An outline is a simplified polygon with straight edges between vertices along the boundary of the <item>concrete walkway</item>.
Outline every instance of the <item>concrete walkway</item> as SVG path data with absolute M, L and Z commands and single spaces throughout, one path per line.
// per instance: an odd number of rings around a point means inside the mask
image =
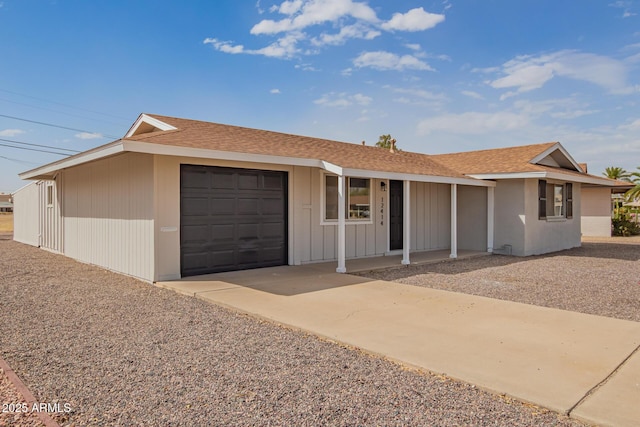
M 567 414 L 575 418 L 602 425 L 637 426 L 640 418 L 640 323 L 626 321 L 468 295 L 367 279 L 333 272 L 335 265 L 280 267 L 210 275 L 156 284 L 162 287 L 323 336 L 405 364 L 445 375 Z

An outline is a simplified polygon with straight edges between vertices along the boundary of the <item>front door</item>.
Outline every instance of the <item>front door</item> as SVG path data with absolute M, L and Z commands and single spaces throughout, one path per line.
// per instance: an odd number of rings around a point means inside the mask
M 390 228 L 390 250 L 398 250 L 403 249 L 403 181 L 392 180 L 390 181 L 389 202 L 390 218 L 389 222 Z

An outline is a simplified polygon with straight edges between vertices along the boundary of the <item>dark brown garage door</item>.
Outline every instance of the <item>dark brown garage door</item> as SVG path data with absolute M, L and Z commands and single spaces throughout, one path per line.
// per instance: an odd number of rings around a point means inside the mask
M 186 276 L 281 265 L 287 264 L 287 172 L 189 165 L 181 165 L 181 275 Z

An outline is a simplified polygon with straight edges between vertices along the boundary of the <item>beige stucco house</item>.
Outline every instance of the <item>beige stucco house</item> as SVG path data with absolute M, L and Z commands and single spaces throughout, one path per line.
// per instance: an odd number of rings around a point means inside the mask
M 461 249 L 492 252 L 496 248 L 521 256 L 580 246 L 580 190 L 582 185 L 609 185 L 608 180 L 586 174 L 559 143 L 435 156 L 380 148 L 164 116 L 142 114 L 122 139 L 20 174 L 33 183 L 15 193 L 15 239 L 148 281 L 171 280 L 191 275 L 269 266 L 334 261 L 338 272 L 346 272 L 345 259 L 402 254 L 402 264 L 410 264 L 412 252 L 447 249 L 453 259 Z

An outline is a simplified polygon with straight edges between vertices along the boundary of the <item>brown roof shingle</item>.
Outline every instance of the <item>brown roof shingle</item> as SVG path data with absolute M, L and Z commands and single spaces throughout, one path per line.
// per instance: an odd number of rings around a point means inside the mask
M 557 142 L 546 143 L 494 149 L 435 155 L 432 156 L 435 160 L 440 162 L 452 169 L 464 174 L 516 173 L 521 172 L 535 172 L 548 170 L 547 167 L 530 163 L 531 160 L 556 144 Z
M 177 128 L 176 130 L 148 132 L 124 139 L 151 143 L 191 148 L 197 148 L 242 153 L 290 157 L 306 159 L 320 159 L 344 168 L 425 175 L 461 178 L 469 178 L 435 160 L 429 155 L 403 151 L 392 153 L 385 149 L 375 147 L 263 130 L 157 115 L 147 115 Z

